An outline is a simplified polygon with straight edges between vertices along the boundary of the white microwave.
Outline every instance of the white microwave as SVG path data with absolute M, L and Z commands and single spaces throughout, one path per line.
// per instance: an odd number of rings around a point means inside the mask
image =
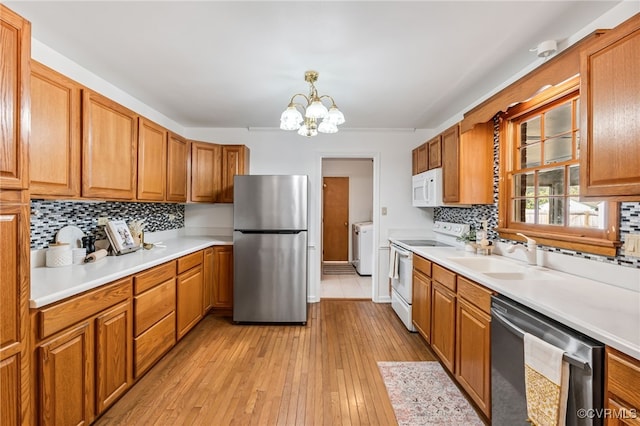
M 412 177 L 412 205 L 416 207 L 437 207 L 443 205 L 443 187 L 442 168 L 435 168 L 419 174 Z

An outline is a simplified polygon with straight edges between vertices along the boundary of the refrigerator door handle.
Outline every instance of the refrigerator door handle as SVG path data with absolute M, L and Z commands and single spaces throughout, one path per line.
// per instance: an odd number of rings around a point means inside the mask
M 298 234 L 302 232 L 306 232 L 306 230 L 276 230 L 272 231 L 266 230 L 237 230 L 237 232 L 239 232 L 243 234 Z

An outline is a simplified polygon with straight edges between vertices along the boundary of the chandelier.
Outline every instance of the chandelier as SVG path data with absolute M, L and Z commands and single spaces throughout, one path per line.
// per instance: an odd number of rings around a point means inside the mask
M 319 96 L 314 84 L 318 78 L 318 72 L 314 71 L 307 71 L 305 74 L 305 80 L 310 86 L 309 95 L 299 94 L 293 95 L 287 108 L 281 115 L 281 119 L 280 128 L 284 130 L 298 130 L 298 134 L 304 136 L 309 137 L 316 136 L 318 132 L 325 133 L 334 133 L 338 132 L 337 126 L 345 122 L 344 114 L 337 107 L 332 97 L 327 95 Z M 297 96 L 303 97 L 306 101 L 306 106 L 293 101 Z M 325 98 L 329 98 L 332 104 L 328 109 L 321 101 Z M 304 117 L 298 109 L 299 107 L 304 113 Z

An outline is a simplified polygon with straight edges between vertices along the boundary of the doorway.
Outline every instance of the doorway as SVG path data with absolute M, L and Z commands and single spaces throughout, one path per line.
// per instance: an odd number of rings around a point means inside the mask
M 357 258 L 353 250 L 358 248 L 353 224 L 372 221 L 373 211 L 373 158 L 322 158 L 321 163 L 322 178 L 321 229 L 322 234 L 320 296 L 322 298 L 363 299 L 372 299 L 372 270 L 365 271 L 360 267 L 356 270 L 353 260 Z M 373 246 L 369 255 L 373 257 Z

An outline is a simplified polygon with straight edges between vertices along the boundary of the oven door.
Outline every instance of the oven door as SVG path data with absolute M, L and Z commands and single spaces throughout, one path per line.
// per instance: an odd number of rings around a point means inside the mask
M 398 254 L 399 257 L 398 262 L 398 278 L 392 278 L 392 286 L 400 297 L 410 306 L 412 302 L 412 268 L 413 270 L 412 252 L 394 245 L 394 248 Z

